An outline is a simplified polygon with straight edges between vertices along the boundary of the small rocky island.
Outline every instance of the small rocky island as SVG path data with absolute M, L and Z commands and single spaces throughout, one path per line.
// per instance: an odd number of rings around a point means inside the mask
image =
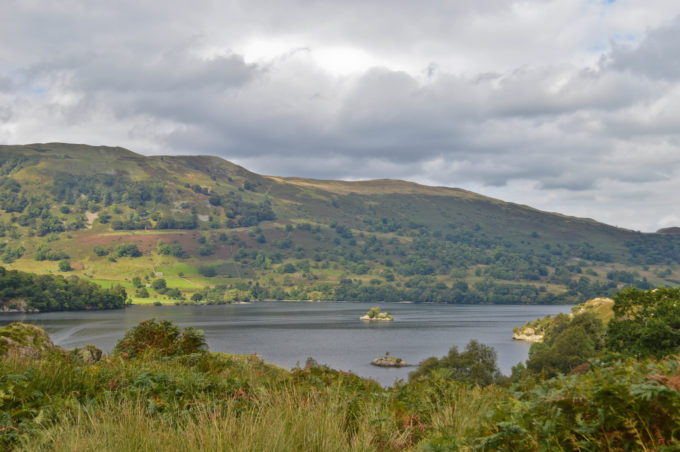
M 394 320 L 392 316 L 389 312 L 381 312 L 380 307 L 373 307 L 363 316 L 360 317 L 360 320 L 369 321 L 392 321 Z
M 411 366 L 411 364 L 406 363 L 400 358 L 390 356 L 388 351 L 384 357 L 374 359 L 371 362 L 372 365 L 380 367 L 394 367 L 398 368 Z

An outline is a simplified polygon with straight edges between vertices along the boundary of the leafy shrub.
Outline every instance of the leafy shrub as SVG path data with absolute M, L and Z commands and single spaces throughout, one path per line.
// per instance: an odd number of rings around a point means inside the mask
M 162 278 L 159 278 L 154 280 L 151 284 L 152 288 L 156 291 L 162 293 L 167 289 L 167 284 L 166 280 Z
M 285 263 L 281 268 L 282 273 L 295 273 L 297 269 L 296 268 L 294 264 L 290 263 Z
M 678 439 L 677 414 L 680 410 L 680 392 L 677 385 L 680 378 L 676 359 L 663 362 L 635 362 L 595 363 L 592 370 L 581 375 L 554 378 L 541 383 L 528 390 L 518 389 L 514 396 L 500 400 L 491 418 L 491 429 L 475 441 L 478 450 L 660 450 L 677 450 Z
M 184 298 L 181 291 L 177 288 L 171 288 L 166 291 L 166 295 L 170 298 L 180 300 L 184 299 Z
M 215 244 L 209 242 L 204 244 L 199 247 L 198 251 L 201 256 L 208 256 L 214 254 L 217 248 Z
M 176 242 L 172 243 L 173 244 L 159 243 L 158 250 L 161 255 L 167 255 L 175 257 L 182 258 L 186 256 L 185 252 L 180 244 Z
M 55 251 L 48 248 L 44 246 L 40 246 L 35 254 L 34 259 L 38 261 L 43 261 L 47 260 L 52 261 L 57 261 L 70 258 L 64 251 Z
M 72 270 L 73 270 L 70 264 L 70 261 L 66 260 L 61 260 L 58 265 L 59 271 L 64 272 L 68 272 Z
M 546 329 L 543 342 L 532 344 L 527 362 L 527 368 L 535 374 L 544 372 L 547 377 L 553 377 L 560 373 L 566 374 L 577 366 L 596 356 L 601 348 L 600 341 L 604 329 L 601 321 L 594 313 L 585 312 L 571 318 L 565 314 L 558 314 L 552 321 Z
M 15 248 L 7 247 L 2 255 L 2 261 L 6 263 L 11 263 L 15 260 L 22 257 L 25 250 L 23 246 L 20 245 Z
M 203 276 L 208 277 L 212 277 L 216 276 L 217 272 L 216 267 L 213 265 L 201 264 L 198 268 L 198 273 Z
M 105 248 L 100 245 L 97 245 L 93 247 L 93 249 L 94 253 L 98 256 L 101 257 L 105 256 L 109 254 L 109 251 Z
M 158 322 L 154 319 L 149 319 L 128 330 L 124 337 L 115 345 L 114 352 L 127 358 L 132 358 L 144 355 L 150 355 L 158 357 L 167 356 L 177 356 L 203 352 L 207 347 L 202 331 L 189 327 L 182 330 L 171 322 L 163 320 Z
M 646 291 L 630 288 L 620 291 L 614 298 L 614 318 L 609 322 L 606 339 L 607 348 L 613 351 L 639 357 L 654 356 L 659 357 L 677 352 L 680 347 L 680 288 L 659 288 L 652 291 Z
M 428 377 L 432 372 L 442 370 L 452 379 L 476 385 L 485 386 L 492 384 L 502 379 L 502 375 L 499 370 L 496 363 L 497 358 L 496 351 L 491 347 L 471 339 L 462 353 L 455 346 L 450 349 L 448 355 L 441 358 L 431 357 L 423 361 L 417 369 L 409 374 L 409 380 L 416 380 Z
M 380 312 L 380 307 L 374 307 L 368 310 L 366 314 L 369 318 L 375 318 Z
M 136 244 L 132 243 L 121 243 L 115 247 L 115 253 L 117 257 L 140 257 L 142 254 Z

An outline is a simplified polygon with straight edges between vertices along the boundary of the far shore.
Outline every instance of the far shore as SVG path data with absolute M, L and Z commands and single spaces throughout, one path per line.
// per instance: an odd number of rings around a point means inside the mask
M 271 299 L 251 301 L 240 301 L 213 303 L 186 301 L 173 301 L 165 299 L 146 299 L 142 302 L 134 301 L 118 309 L 122 309 L 134 307 L 145 307 L 149 306 L 160 307 L 191 306 L 239 305 L 246 305 L 258 303 L 270 303 L 274 302 L 289 303 L 346 303 L 350 304 L 355 303 L 388 304 L 407 304 L 438 305 L 477 306 L 493 306 L 493 304 L 486 303 L 474 304 L 463 304 L 407 301 L 359 301 L 337 300 L 279 300 Z M 47 311 L 8 309 L 0 310 L 0 317 L 4 314 L 38 314 L 50 312 L 68 312 L 66 311 Z M 540 304 L 532 305 L 521 303 L 503 304 L 504 305 L 545 306 Z M 85 309 L 81 310 L 74 310 L 71 312 L 84 311 L 99 311 L 100 309 Z M 576 304 L 555 304 L 549 306 L 573 306 Z M 116 309 L 101 309 L 103 311 L 117 310 Z

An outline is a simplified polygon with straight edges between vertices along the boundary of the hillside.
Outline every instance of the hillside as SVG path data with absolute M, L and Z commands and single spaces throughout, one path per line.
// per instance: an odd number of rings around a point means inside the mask
M 121 282 L 136 302 L 223 302 L 258 299 L 327 299 L 393 301 L 403 300 L 466 303 L 541 303 L 574 302 L 598 296 L 606 296 L 622 286 L 676 286 L 680 280 L 680 236 L 671 233 L 645 234 L 497 200 L 457 188 L 431 187 L 392 179 L 350 182 L 261 176 L 215 156 L 143 156 L 122 148 L 52 143 L 0 147 L 0 257 L 5 267 L 31 272 L 73 274 L 109 287 Z

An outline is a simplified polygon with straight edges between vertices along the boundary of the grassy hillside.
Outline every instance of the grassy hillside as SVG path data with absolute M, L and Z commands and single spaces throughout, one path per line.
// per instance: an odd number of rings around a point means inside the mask
M 403 300 L 466 303 L 540 303 L 573 302 L 608 294 L 625 285 L 643 287 L 677 285 L 680 280 L 680 235 L 671 234 L 645 234 L 613 227 L 590 220 L 549 213 L 453 188 L 424 186 L 397 180 L 347 182 L 261 176 L 214 156 L 142 156 L 121 148 L 53 143 L 0 147 L 0 259 L 6 267 L 39 273 L 73 274 L 109 287 L 121 282 L 136 302 L 222 302 L 257 299 L 292 299 Z

